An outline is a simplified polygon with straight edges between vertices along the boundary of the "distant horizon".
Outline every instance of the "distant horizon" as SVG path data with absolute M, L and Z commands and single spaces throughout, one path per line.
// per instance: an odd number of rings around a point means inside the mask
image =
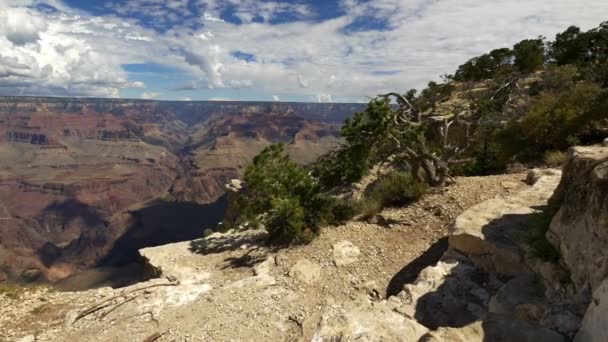
M 403 93 L 412 88 L 422 89 L 429 81 L 438 81 L 443 74 L 450 74 L 469 59 L 496 48 L 510 47 L 519 40 L 544 36 L 550 39 L 574 24 L 585 30 L 595 27 L 607 19 L 608 2 L 603 0 L 499 0 L 439 1 L 417 0 L 238 0 L 0 0 L 0 96 L 34 96 L 143 99 L 169 101 L 233 101 L 320 103 L 366 103 L 369 96 L 394 91 Z
M 287 104 L 291 103 L 302 104 L 327 105 L 338 105 L 342 104 L 349 105 L 364 105 L 368 102 L 323 102 L 301 101 L 281 101 L 271 100 L 267 101 L 261 100 L 174 100 L 152 99 L 130 98 L 96 97 L 68 96 L 54 95 L 46 95 L 42 96 L 34 95 L 0 95 L 0 99 L 9 98 L 28 98 L 32 99 L 36 98 L 61 99 L 97 100 L 112 101 L 129 101 L 152 102 L 176 102 L 191 103 L 200 102 L 223 103 L 233 103 L 237 102 L 248 103 L 268 103 Z

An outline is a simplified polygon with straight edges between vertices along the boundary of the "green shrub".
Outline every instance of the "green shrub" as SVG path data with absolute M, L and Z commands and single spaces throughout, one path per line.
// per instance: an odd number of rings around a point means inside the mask
M 545 152 L 544 156 L 544 160 L 545 164 L 551 167 L 557 167 L 562 165 L 565 161 L 567 156 L 564 152 L 557 150 L 550 150 Z
M 360 208 L 361 218 L 365 220 L 372 218 L 379 214 L 383 208 L 382 203 L 378 199 L 374 198 L 366 198 L 362 200 Z
M 529 222 L 529 241 L 533 254 L 537 257 L 545 261 L 557 263 L 561 257 L 560 252 L 547 240 L 546 235 L 553 217 L 554 210 L 548 209 L 547 210 L 532 214 L 532 216 Z
M 244 179 L 246 188 L 244 192 L 235 196 L 231 196 L 224 226 L 228 228 L 240 228 L 247 229 L 256 228 L 263 225 L 269 233 L 269 242 L 274 244 L 303 243 L 310 241 L 318 232 L 319 224 L 319 211 L 322 199 L 319 195 L 319 188 L 314 179 L 302 168 L 290 160 L 282 144 L 275 144 L 266 148 L 256 156 L 246 170 Z
M 426 185 L 418 182 L 412 177 L 410 173 L 404 172 L 394 172 L 379 180 L 376 184 L 372 185 L 371 189 L 364 197 L 361 207 L 361 212 L 364 218 L 372 217 L 379 213 L 383 208 L 391 206 L 407 204 L 419 199 L 426 191 Z
M 319 195 L 320 199 L 317 203 L 321 206 L 318 211 L 319 215 L 318 221 L 325 225 L 340 225 L 351 219 L 361 212 L 361 203 L 354 200 L 334 197 L 327 195 Z

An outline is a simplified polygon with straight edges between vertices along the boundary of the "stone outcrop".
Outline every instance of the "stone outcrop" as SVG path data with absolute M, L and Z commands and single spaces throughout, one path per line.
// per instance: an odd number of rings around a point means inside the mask
M 593 292 L 608 275 L 608 259 L 607 255 L 608 241 L 608 147 L 575 147 L 570 150 L 568 159 L 564 167 L 564 173 L 560 184 L 551 200 L 551 205 L 558 210 L 551 223 L 548 238 L 560 251 L 564 261 L 571 274 L 571 278 L 579 291 L 586 291 Z
M 547 170 L 532 177 L 536 181 L 531 188 L 511 196 L 493 199 L 483 202 L 468 210 L 458 217 L 455 222 L 449 240 L 450 246 L 468 257 L 480 268 L 488 272 L 495 272 L 502 275 L 513 276 L 530 271 L 524 262 L 529 238 L 529 224 L 530 216 L 546 205 L 559 181 L 561 172 L 555 170 Z
M 360 298 L 350 303 L 327 305 L 318 328 L 311 341 L 315 342 L 334 341 L 367 341 L 372 342 L 391 341 L 414 342 L 418 341 L 429 330 L 413 319 L 400 314 L 390 309 L 385 302 L 372 302 L 365 298 Z
M 297 280 L 306 284 L 311 285 L 318 281 L 321 276 L 321 267 L 317 264 L 310 261 L 306 259 L 301 259 L 290 269 L 289 276 Z
M 606 326 L 608 315 L 608 279 L 605 279 L 596 289 L 593 295 L 584 317 L 580 330 L 575 338 L 575 342 L 581 342 L 608 341 L 608 330 Z

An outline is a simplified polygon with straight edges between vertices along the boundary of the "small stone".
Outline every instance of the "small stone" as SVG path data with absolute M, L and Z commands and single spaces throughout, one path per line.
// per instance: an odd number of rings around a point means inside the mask
M 18 340 L 17 342 L 34 342 L 36 341 L 36 337 L 33 335 L 28 335 Z
M 357 261 L 360 254 L 360 249 L 349 241 L 341 241 L 333 245 L 333 260 L 335 265 L 339 267 L 353 263 Z
M 321 275 L 321 267 L 317 264 L 310 261 L 306 259 L 301 259 L 292 267 L 289 273 L 289 276 L 300 281 L 309 285 L 313 284 L 320 279 Z
M 26 270 L 21 274 L 21 278 L 26 282 L 33 282 L 37 280 L 40 276 L 41 275 L 41 271 L 39 269 L 35 268 L 31 268 L 31 269 Z

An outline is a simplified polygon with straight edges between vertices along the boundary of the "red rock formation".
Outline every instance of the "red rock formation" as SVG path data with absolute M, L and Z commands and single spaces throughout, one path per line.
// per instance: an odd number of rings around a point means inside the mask
M 23 270 L 40 269 L 43 279 L 58 280 L 78 270 L 91 267 L 104 258 L 131 226 L 138 225 L 138 233 L 128 238 L 146 242 L 146 230 L 133 214 L 158 197 L 177 202 L 210 203 L 217 201 L 224 194 L 224 185 L 231 179 L 239 176 L 250 159 L 271 142 L 283 142 L 298 160 L 306 162 L 330 148 L 339 134 L 337 124 L 309 120 L 322 118 L 331 122 L 342 118 L 353 105 L 327 105 L 247 103 L 171 102 L 101 99 L 19 98 L 0 98 L 0 273 L 5 278 L 18 281 Z

